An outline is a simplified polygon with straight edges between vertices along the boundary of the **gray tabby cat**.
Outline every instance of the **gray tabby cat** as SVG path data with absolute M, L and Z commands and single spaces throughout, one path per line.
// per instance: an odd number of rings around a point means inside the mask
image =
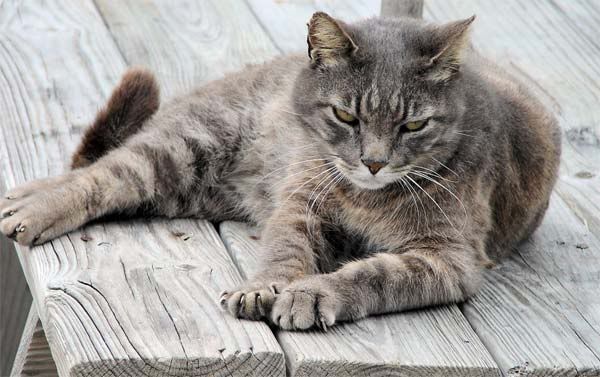
M 60 177 L 33 182 L 12 190 L 0 201 L 1 231 L 24 245 L 40 244 L 109 213 L 202 217 L 213 221 L 242 220 L 260 225 L 263 250 L 262 271 L 240 286 L 223 293 L 219 302 L 234 316 L 252 319 L 268 318 L 283 329 L 325 327 L 379 313 L 461 301 L 477 292 L 484 268 L 490 266 L 533 232 L 543 218 L 557 174 L 560 151 L 560 136 L 556 120 L 521 85 L 490 62 L 479 57 L 468 46 L 468 30 L 473 18 L 438 26 L 411 19 L 398 20 L 374 18 L 351 24 L 342 23 L 321 12 L 311 18 L 308 33 L 308 56 L 285 56 L 205 85 L 189 95 L 166 104 L 158 112 L 158 92 L 151 75 L 142 71 L 129 71 L 85 137 L 72 163 L 76 169 Z

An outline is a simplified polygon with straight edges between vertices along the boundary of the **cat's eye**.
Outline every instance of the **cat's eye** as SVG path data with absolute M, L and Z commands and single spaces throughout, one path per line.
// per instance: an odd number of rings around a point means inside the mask
M 336 118 L 342 122 L 352 125 L 354 125 L 358 124 L 358 119 L 354 116 L 347 112 L 343 110 L 333 107 L 333 111 Z
M 402 127 L 407 131 L 411 132 L 413 131 L 417 131 L 421 129 L 427 124 L 428 120 L 427 118 L 426 120 L 414 121 L 409 122 L 405 123 Z

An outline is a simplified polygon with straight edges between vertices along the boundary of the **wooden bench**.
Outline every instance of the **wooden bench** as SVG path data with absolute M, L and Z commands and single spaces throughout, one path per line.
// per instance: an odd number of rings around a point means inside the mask
M 239 282 L 255 268 L 257 243 L 251 236 L 254 230 L 240 223 L 221 223 L 217 229 L 207 221 L 154 219 L 94 224 L 33 249 L 16 247 L 34 302 L 29 313 L 12 372 L 13 376 L 286 376 L 342 376 L 600 376 L 600 46 L 598 39 L 600 3 L 592 1 L 526 1 L 427 0 L 424 11 L 425 19 L 441 21 L 478 14 L 472 43 L 525 81 L 558 116 L 564 129 L 563 157 L 560 179 L 542 227 L 507 262 L 487 273 L 484 289 L 468 303 L 375 317 L 334 327 L 328 331 L 291 332 L 272 330 L 264 323 L 238 320 L 222 313 L 216 301 L 218 292 Z M 305 1 L 227 0 L 177 1 L 48 0 L 1 3 L 0 11 L 0 191 L 29 180 L 62 173 L 81 134 L 128 65 L 144 65 L 157 73 L 164 99 L 247 64 L 305 48 L 305 23 L 313 12 L 321 9 L 347 21 L 383 12 L 390 17 L 407 11 L 420 14 L 419 2 L 352 0 Z M 2 293 L 19 289 L 16 279 L 3 286 Z M 8 241 L 2 240 L 2 256 L 9 251 Z

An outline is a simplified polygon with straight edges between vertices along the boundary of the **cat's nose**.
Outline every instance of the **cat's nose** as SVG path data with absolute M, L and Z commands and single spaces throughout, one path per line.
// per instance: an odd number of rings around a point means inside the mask
M 369 159 L 361 158 L 362 163 L 366 166 L 367 166 L 371 174 L 375 175 L 384 167 L 389 163 L 386 161 L 378 161 Z

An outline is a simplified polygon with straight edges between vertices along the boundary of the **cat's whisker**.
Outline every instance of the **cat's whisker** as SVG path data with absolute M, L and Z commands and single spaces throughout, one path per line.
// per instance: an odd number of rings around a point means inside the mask
M 330 167 L 335 165 L 335 163 L 333 162 L 328 162 L 314 167 L 308 168 L 290 175 L 286 176 L 278 181 L 273 183 L 273 187 L 279 187 L 284 184 L 291 178 L 298 175 L 317 169 L 325 167 Z
M 427 211 L 417 191 L 414 187 L 411 186 L 410 182 L 406 181 L 405 182 L 406 184 L 411 193 L 411 197 L 412 196 L 414 191 L 414 195 L 418 200 L 424 212 L 424 218 L 426 226 L 428 227 Z M 418 205 L 416 205 L 417 211 L 418 211 L 417 218 L 418 216 L 418 221 L 417 230 L 420 226 L 420 211 L 418 207 Z M 405 178 L 409 178 L 408 176 L 404 176 L 403 179 Z M 415 200 L 415 204 L 417 204 L 416 202 Z
M 416 166 L 415 167 L 406 173 L 407 174 L 408 174 L 415 171 L 419 172 L 428 176 L 434 177 L 438 179 L 443 179 L 441 180 L 449 181 L 449 180 L 438 174 L 429 170 L 424 170 Z M 455 181 L 451 181 L 449 182 L 453 182 Z
M 439 176 L 434 175 L 429 172 L 416 169 L 415 169 L 408 173 L 414 172 L 418 172 L 418 173 L 426 175 L 428 177 L 435 179 L 440 179 L 450 184 L 451 183 L 457 183 L 460 181 L 456 180 L 452 180 Z
M 315 211 L 318 214 L 321 206 L 326 199 L 330 191 L 343 179 L 343 175 L 341 173 L 337 172 L 335 177 L 329 185 L 330 186 L 327 190 L 321 197 L 321 199 Z
M 329 173 L 331 170 L 335 169 L 335 167 L 331 167 L 311 178 L 307 180 L 301 185 L 294 190 L 282 203 L 282 204 L 288 201 L 294 195 L 303 187 L 315 179 L 316 179 L 322 175 L 325 174 Z
M 463 202 L 457 195 L 444 185 L 431 178 L 416 172 L 411 172 L 411 174 L 414 174 L 428 180 L 429 181 L 437 185 L 446 191 L 455 199 L 459 202 L 463 210 L 465 218 L 461 232 L 461 234 L 466 225 L 468 214 L 467 215 L 467 210 Z
M 291 164 L 286 165 L 276 169 L 263 176 L 255 183 L 254 187 L 255 187 L 262 182 L 267 178 L 272 175 L 282 170 L 290 167 L 293 166 L 310 162 L 321 161 L 327 161 L 323 158 L 314 158 L 316 159 L 311 159 L 295 162 Z
M 424 193 L 425 193 L 441 212 L 446 219 L 453 228 L 458 231 L 451 220 L 450 219 L 442 208 L 425 189 L 409 176 L 407 174 L 406 178 L 407 178 L 414 184 Z
M 411 208 L 415 208 L 409 212 L 407 206 L 407 214 L 410 218 L 415 219 L 414 215 L 416 211 L 416 221 L 410 221 L 410 234 L 415 234 L 415 226 L 417 231 L 420 229 L 421 223 L 421 212 L 419 207 L 419 203 L 417 201 L 418 196 L 416 198 L 412 188 L 410 187 L 410 183 L 406 181 L 402 178 L 399 182 L 406 191 L 410 194 L 411 200 Z
M 282 109 L 275 109 L 281 112 L 287 113 L 293 115 L 301 117 L 305 117 L 306 115 Z
M 419 218 L 418 205 L 414 196 L 411 190 L 407 187 L 403 177 L 400 180 L 395 182 L 410 193 L 412 201 L 411 202 L 412 207 L 414 207 L 417 211 L 417 218 L 418 224 L 417 222 L 418 225 L 420 220 Z M 414 226 L 415 226 L 414 222 L 411 222 L 411 226 L 410 233 L 414 233 Z M 408 215 L 409 210 L 408 205 L 405 209 L 405 211 Z
M 310 148 L 313 147 L 319 143 L 311 143 L 313 144 L 309 144 L 297 147 L 293 147 L 287 148 L 293 152 L 300 152 L 305 151 Z
M 425 172 L 429 172 L 428 176 L 429 175 L 432 175 L 440 179 L 450 182 L 456 183 L 458 181 L 451 180 L 440 175 L 437 171 L 427 168 L 420 166 L 416 165 L 415 164 L 414 169 L 419 169 L 424 170 L 423 174 L 428 174 Z
M 456 172 L 450 168 L 440 161 L 433 157 L 429 157 L 433 160 L 452 173 L 457 177 L 460 178 L 460 175 Z
M 311 211 L 320 195 L 329 183 L 335 179 L 338 173 L 339 172 L 335 171 L 328 175 L 325 179 L 321 180 L 317 186 L 313 190 L 307 202 L 306 207 L 306 212 L 309 217 L 313 212 Z M 321 185 L 325 184 L 324 188 L 317 193 L 317 191 Z M 309 207 L 310 204 L 310 209 Z
M 468 134 L 458 131 L 451 131 L 451 133 L 460 135 L 462 136 L 474 138 L 476 136 Z

